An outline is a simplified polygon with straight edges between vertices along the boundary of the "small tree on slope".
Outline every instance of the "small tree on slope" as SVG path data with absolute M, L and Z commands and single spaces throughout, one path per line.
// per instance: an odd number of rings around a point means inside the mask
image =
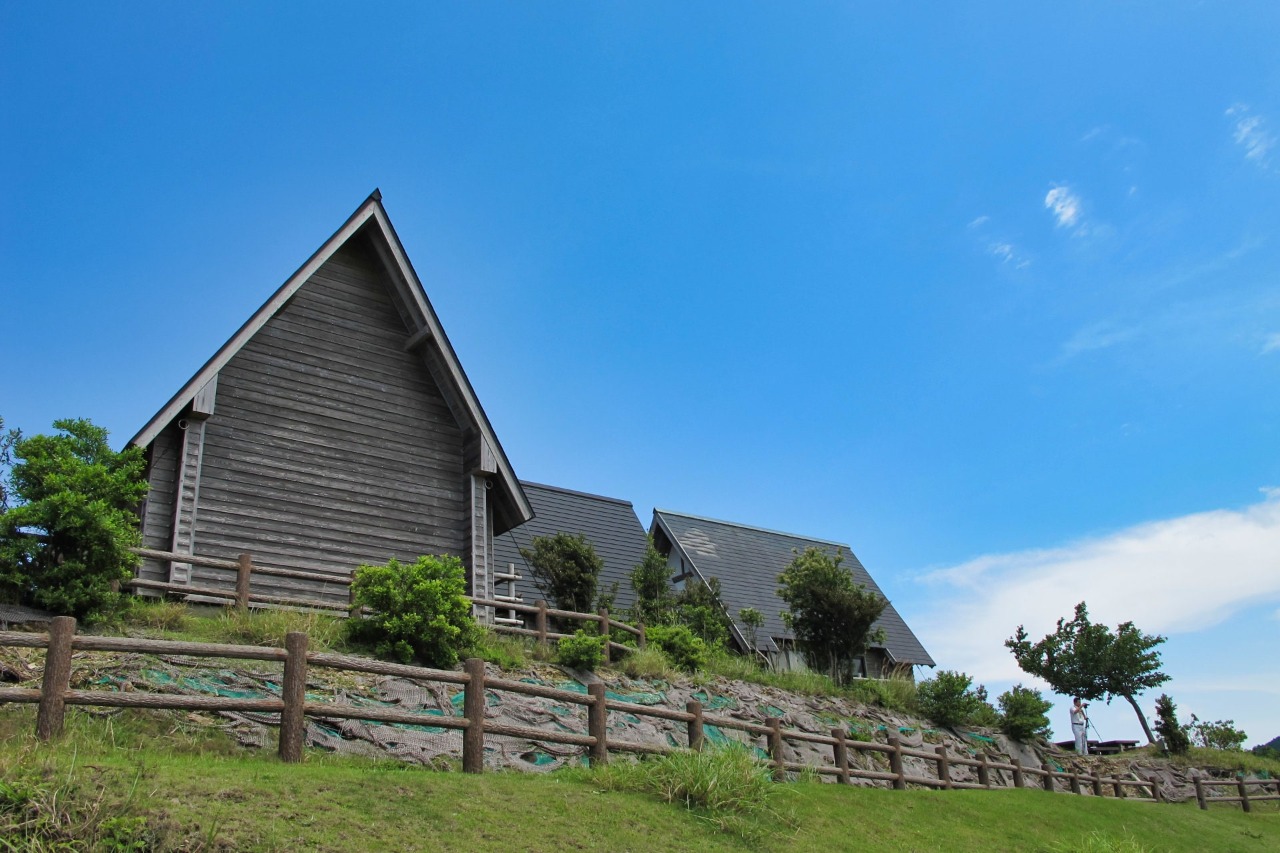
M 1168 681 L 1170 677 L 1160 671 L 1161 659 L 1156 647 L 1166 641 L 1163 636 L 1143 634 L 1132 622 L 1121 623 L 1113 633 L 1106 625 L 1090 622 L 1085 602 L 1079 602 L 1072 620 L 1058 619 L 1056 630 L 1035 643 L 1030 642 L 1023 626 L 1019 626 L 1014 636 L 1005 642 L 1023 671 L 1044 679 L 1057 693 L 1092 700 L 1122 696 L 1133 708 L 1150 743 L 1156 742 L 1152 731 L 1134 696 Z
M 790 608 L 781 614 L 783 621 L 795 634 L 796 644 L 813 670 L 826 673 L 839 683 L 846 683 L 852 677 L 855 660 L 865 652 L 870 643 L 883 641 L 883 633 L 872 628 L 888 604 L 887 600 L 855 582 L 850 572 L 841 566 L 843 554 L 831 554 L 813 546 L 796 555 L 779 577 L 778 595 Z

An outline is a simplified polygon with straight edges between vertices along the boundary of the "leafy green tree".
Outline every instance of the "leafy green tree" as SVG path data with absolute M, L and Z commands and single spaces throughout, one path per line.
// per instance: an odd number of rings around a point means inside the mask
M 347 628 L 353 639 L 373 645 L 377 655 L 393 657 L 406 663 L 416 657 L 431 666 L 450 667 L 457 663 L 461 653 L 475 646 L 483 633 L 472 615 L 470 599 L 466 595 L 466 571 L 460 559 L 453 555 L 435 556 L 426 555 L 411 564 L 402 564 L 393 558 L 386 565 L 361 565 L 353 575 L 352 592 L 354 603 L 371 611 L 370 616 L 349 618 Z
M 1007 735 L 1017 741 L 1024 742 L 1048 736 L 1050 732 L 1049 721 L 1047 714 L 1052 707 L 1052 702 L 1045 700 L 1039 691 L 1019 684 L 999 696 L 997 700 L 1000 708 L 1000 729 Z
M 712 648 L 722 648 L 727 646 L 730 635 L 730 621 L 721 599 L 721 584 L 717 578 L 711 577 L 705 583 L 695 579 L 688 580 L 675 597 L 675 621 L 686 626 Z
M 757 633 L 764 623 L 763 613 L 754 607 L 747 607 L 739 610 L 738 617 L 743 627 L 749 649 L 747 651 L 753 655 L 757 649 Z
M 1169 677 L 1160 671 L 1161 659 L 1156 647 L 1166 640 L 1162 636 L 1144 634 L 1130 622 L 1121 623 L 1113 633 L 1106 625 L 1090 622 L 1085 602 L 1079 602 L 1072 620 L 1058 619 L 1056 631 L 1031 644 L 1023 626 L 1019 626 L 1014 636 L 1005 641 L 1023 671 L 1043 679 L 1059 694 L 1093 700 L 1123 697 L 1135 712 L 1150 743 L 1156 739 L 1135 697 L 1142 692 L 1168 681 Z
M 781 613 L 783 621 L 795 636 L 797 646 L 812 669 L 828 674 L 838 683 L 845 684 L 853 677 L 856 662 L 872 642 L 883 642 L 883 632 L 872 628 L 889 602 L 877 594 L 854 582 L 852 574 L 841 566 L 843 554 L 832 554 L 816 547 L 797 552 L 788 567 L 778 576 L 779 588 L 778 595 L 789 607 Z
M 1223 750 L 1241 750 L 1247 737 L 1245 732 L 1235 727 L 1234 720 L 1204 721 L 1192 714 L 1189 729 L 1196 744 L 1202 747 Z
M 709 651 L 706 643 L 685 625 L 658 625 L 646 630 L 649 645 L 655 646 L 663 652 L 673 665 L 687 672 L 695 672 L 706 665 Z
M 1186 730 L 1176 718 L 1176 706 L 1172 699 L 1166 694 L 1162 694 L 1157 700 L 1156 705 L 1157 718 L 1156 729 L 1164 743 L 1165 749 L 1170 753 L 1176 755 L 1186 754 L 1191 743 Z
M 0 459 L 9 464 L 8 483 L 0 499 L 0 596 L 88 621 L 107 614 L 120 604 L 120 596 L 113 586 L 132 577 L 138 558 L 129 551 L 140 542 L 137 507 L 146 494 L 144 451 L 134 446 L 117 453 L 107 444 L 108 431 L 80 418 L 54 421 L 58 434 L 24 437 L 9 431 L 0 442 Z
M 930 679 L 920 683 L 917 688 L 917 696 L 921 713 L 938 725 L 948 727 L 967 724 L 974 724 L 977 719 L 988 716 L 983 712 L 990 707 L 987 701 L 985 688 L 979 686 L 976 690 L 972 689 L 972 678 L 965 673 L 943 670 Z
M 649 535 L 643 560 L 633 568 L 630 574 L 630 583 L 637 597 L 632 615 L 634 619 L 647 625 L 671 624 L 675 616 L 675 596 L 670 584 L 671 571 L 665 557 L 654 547 L 653 538 Z
M 557 534 L 547 537 L 533 537 L 531 549 L 520 548 L 520 552 L 528 563 L 537 586 L 560 609 L 583 613 L 590 612 L 595 599 L 598 578 L 604 564 L 584 535 Z

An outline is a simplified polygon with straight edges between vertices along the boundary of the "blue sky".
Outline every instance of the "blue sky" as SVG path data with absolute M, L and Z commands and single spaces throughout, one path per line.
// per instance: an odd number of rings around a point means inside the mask
M 1257 743 L 1280 734 L 1280 665 L 1280 392 L 1280 8 L 1270 3 L 1023 4 L 407 4 L 6 4 L 0 8 L 0 284 L 6 321 L 0 339 L 0 417 L 32 433 L 65 416 L 89 416 L 125 442 L 376 186 L 520 477 L 630 499 L 645 523 L 655 506 L 849 542 L 944 668 L 965 670 L 997 692 L 1020 678 L 1001 642 L 1021 623 L 1041 634 L 1083 598 L 1097 618 L 1166 634 L 1167 688 L 1185 714 L 1235 719 Z M 1095 715 L 1105 737 L 1138 737 L 1137 721 L 1122 703 Z

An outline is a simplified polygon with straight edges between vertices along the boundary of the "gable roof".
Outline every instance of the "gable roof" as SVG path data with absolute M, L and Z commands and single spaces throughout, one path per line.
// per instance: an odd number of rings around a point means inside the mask
M 494 573 L 504 574 L 512 564 L 523 578 L 515 584 L 517 592 L 528 605 L 546 596 L 536 586 L 529 566 L 520 553 L 519 548 L 531 548 L 533 536 L 552 536 L 558 533 L 585 536 L 604 563 L 597 589 L 603 592 L 616 581 L 618 585 L 617 608 L 628 607 L 635 601 L 629 578 L 632 569 L 643 560 L 647 543 L 646 533 L 630 502 L 531 482 L 522 482 L 535 512 L 535 518 L 494 538 Z
M 147 447 L 174 418 L 179 416 L 256 333 L 263 328 L 340 248 L 358 235 L 365 237 L 388 275 L 396 298 L 413 327 L 405 341 L 405 350 L 418 349 L 437 379 L 461 428 L 474 430 L 479 439 L 480 469 L 495 475 L 501 498 L 496 503 L 496 521 L 503 530 L 532 518 L 532 509 L 462 366 L 382 205 L 380 191 L 375 189 L 341 227 L 266 301 L 128 443 Z
M 763 650 L 777 649 L 772 638 L 792 638 L 778 614 L 787 606 L 777 595 L 777 578 L 794 557 L 793 551 L 813 547 L 844 555 L 844 565 L 851 569 L 855 582 L 886 597 L 848 545 L 659 509 L 655 509 L 651 531 L 659 550 L 677 549 L 678 553 L 703 581 L 715 576 L 722 584 L 722 600 L 739 635 L 743 635 L 737 620 L 738 610 L 752 606 L 764 615 L 764 624 L 757 634 L 757 643 Z M 885 650 L 896 663 L 935 666 L 934 661 L 890 602 L 875 625 L 885 631 L 885 642 L 874 646 Z

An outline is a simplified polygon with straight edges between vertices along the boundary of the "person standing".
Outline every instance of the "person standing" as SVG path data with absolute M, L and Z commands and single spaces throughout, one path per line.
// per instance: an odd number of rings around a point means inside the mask
M 1086 737 L 1088 719 L 1085 709 L 1088 706 L 1082 705 L 1081 697 L 1076 696 L 1070 711 L 1070 720 L 1075 742 L 1075 750 L 1078 755 L 1088 755 L 1087 735 Z

